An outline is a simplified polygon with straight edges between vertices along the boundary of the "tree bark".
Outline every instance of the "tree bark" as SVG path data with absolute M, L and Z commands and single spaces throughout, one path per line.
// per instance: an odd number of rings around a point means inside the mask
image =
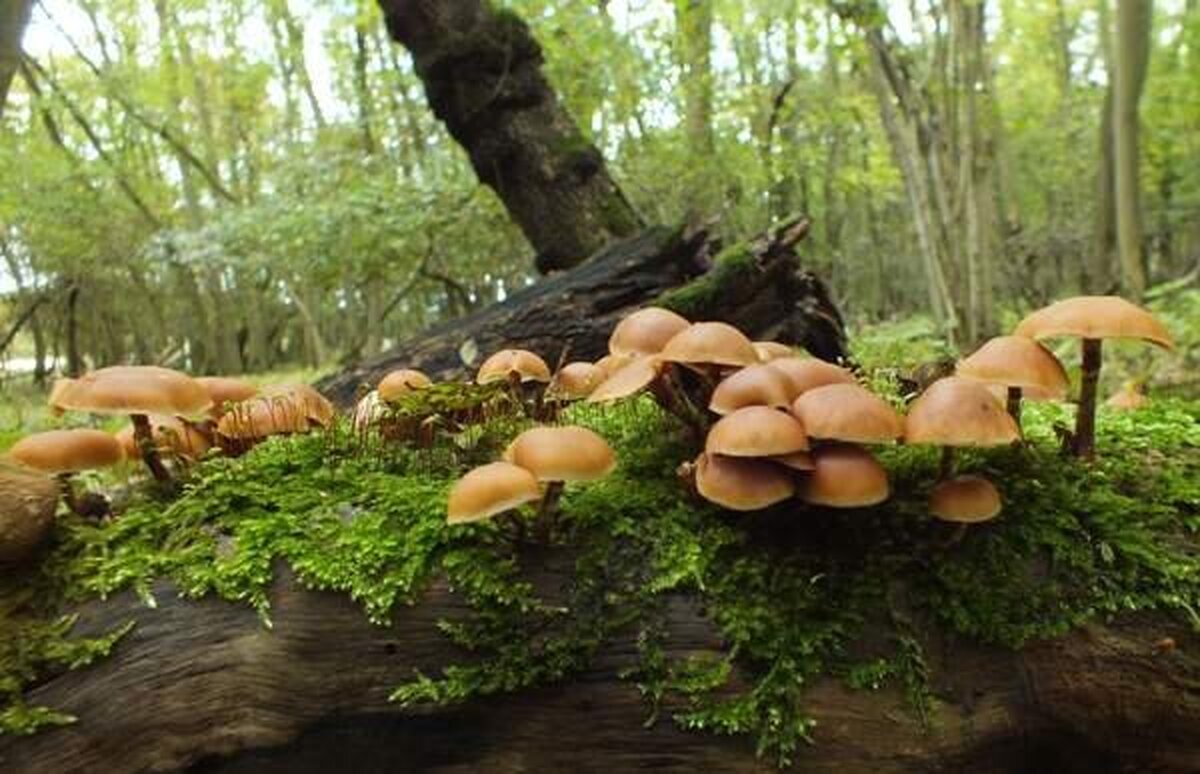
M 693 174 L 689 175 L 687 199 L 688 208 L 696 216 L 707 215 L 720 202 L 716 182 L 711 175 L 715 145 L 712 123 L 713 107 L 713 84 L 711 66 L 713 11 L 713 0 L 674 0 L 674 6 L 680 76 L 684 100 L 684 119 L 689 154 L 696 160 Z
M 32 0 L 0 0 L 0 119 L 3 118 L 8 93 L 21 61 L 21 44 L 24 32 L 28 24 L 33 4 Z
M 618 319 L 639 306 L 662 302 L 693 320 L 724 320 L 737 325 L 751 336 L 800 343 L 816 356 L 835 361 L 846 357 L 843 322 L 823 283 L 800 267 L 794 248 L 807 231 L 807 221 L 794 220 L 745 245 L 752 259 L 709 265 L 718 245 L 704 230 L 689 233 L 656 226 L 638 236 L 613 245 L 579 266 L 511 295 L 508 299 L 462 318 L 450 320 L 421 333 L 382 356 L 354 366 L 318 385 L 335 402 L 348 406 L 363 383 L 373 384 L 390 370 L 400 367 L 418 368 L 438 379 L 458 378 L 473 373 L 481 358 L 504 347 L 520 347 L 536 352 L 549 363 L 557 363 L 565 354 L 570 360 L 595 359 L 607 353 L 607 340 Z M 464 350 L 474 350 L 476 358 L 463 359 Z
M 1117 44 L 1115 48 L 1113 119 L 1114 140 L 1117 243 L 1124 288 L 1127 294 L 1139 300 L 1144 296 L 1147 281 L 1142 248 L 1143 229 L 1139 172 L 1139 142 L 1138 109 L 1146 74 L 1149 53 L 1152 7 L 1150 0 L 1120 0 L 1117 4 Z
M 432 109 L 469 156 L 478 178 L 496 192 L 537 253 L 537 267 L 544 272 L 574 266 L 613 240 L 635 234 L 642 222 L 609 174 L 600 152 L 588 141 L 560 103 L 542 71 L 542 50 L 523 21 L 512 12 L 498 10 L 484 0 L 380 0 L 391 36 L 408 48 Z
M 187 771 L 197 774 L 423 771 L 435 772 L 628 771 L 651 767 L 663 771 L 768 772 L 747 739 L 680 731 L 667 717 L 646 726 L 647 706 L 619 672 L 637 663 L 637 632 L 625 631 L 604 644 L 590 668 L 566 682 L 448 708 L 406 709 L 386 701 L 389 692 L 419 669 L 427 675 L 468 657 L 443 638 L 438 623 L 464 620 L 471 611 L 444 583 L 435 583 L 415 606 L 396 611 L 392 626 L 373 627 L 346 595 L 303 590 L 285 567 L 278 567 L 271 594 L 273 628 L 265 628 L 251 608 L 214 599 L 184 600 L 166 583 L 155 584 L 156 608 L 147 607 L 129 593 L 81 607 L 77 632 L 98 635 L 134 619 L 137 627 L 97 666 L 51 678 L 29 698 L 77 716 L 80 722 L 26 738 L 0 737 L 0 768 L 8 774 Z M 815 681 L 805 696 L 805 708 L 817 721 L 813 744 L 798 751 L 793 770 L 811 772 L 1193 771 L 1200 754 L 1200 636 L 1184 625 L 1153 614 L 1127 614 L 1015 652 L 980 645 L 934 631 L 918 633 L 930 667 L 931 715 L 925 725 L 909 709 L 901 687 L 855 691 L 833 676 Z M 672 658 L 721 652 L 720 634 L 691 597 L 677 597 L 666 606 L 666 653 Z M 551 604 L 561 597 L 573 566 L 554 555 L 539 557 L 528 577 L 538 593 Z M 1154 642 L 1168 637 L 1176 647 L 1156 650 Z

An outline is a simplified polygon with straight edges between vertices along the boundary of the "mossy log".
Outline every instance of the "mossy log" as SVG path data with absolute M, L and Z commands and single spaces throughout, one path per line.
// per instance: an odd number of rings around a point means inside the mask
M 30 698 L 78 716 L 78 723 L 25 738 L 0 738 L 0 769 L 8 774 L 171 771 L 221 772 L 563 771 L 770 771 L 746 740 L 680 730 L 666 716 L 647 727 L 647 709 L 634 686 L 617 675 L 638 658 L 633 634 L 606 642 L 591 669 L 564 683 L 445 709 L 406 709 L 388 701 L 389 692 L 419 669 L 429 675 L 465 657 L 440 634 L 437 623 L 470 615 L 467 605 L 443 585 L 434 585 L 414 607 L 398 609 L 390 627 L 373 627 L 345 595 L 303 590 L 282 566 L 272 589 L 272 627 L 267 629 L 250 608 L 214 599 L 184 600 L 164 583 L 154 589 L 158 607 L 149 608 L 130 594 L 82 606 L 78 631 L 98 634 L 135 619 L 138 626 L 98 666 L 54 677 L 33 691 Z M 817 721 L 813 744 L 799 751 L 792 770 L 873 772 L 1196 771 L 1200 755 L 1200 636 L 1180 623 L 1152 614 L 1130 614 L 1011 652 L 922 631 L 934 696 L 926 723 L 916 718 L 900 689 L 851 690 L 835 677 L 816 681 L 806 695 L 806 709 Z M 680 596 L 667 608 L 667 655 L 684 656 L 719 650 L 720 636 L 693 601 Z M 566 579 L 557 556 L 527 563 L 548 568 L 530 577 L 542 596 L 554 600 Z
M 593 360 L 607 353 L 607 339 L 618 319 L 639 306 L 654 303 L 670 306 L 691 319 L 722 320 L 733 323 L 752 336 L 800 344 L 816 356 L 835 361 L 845 356 L 845 336 L 841 316 L 823 282 L 801 267 L 795 248 L 807 233 L 808 221 L 794 218 L 759 238 L 723 249 L 705 229 L 650 227 L 636 236 L 610 245 L 576 268 L 549 277 L 471 315 L 434 326 L 379 357 L 350 367 L 317 386 L 338 404 L 349 405 L 363 384 L 373 385 L 390 370 L 401 367 L 418 368 L 439 379 L 458 378 L 470 373 L 480 358 L 504 347 L 521 347 L 538 353 L 553 366 L 562 359 Z M 469 364 L 462 356 L 464 349 L 478 353 Z

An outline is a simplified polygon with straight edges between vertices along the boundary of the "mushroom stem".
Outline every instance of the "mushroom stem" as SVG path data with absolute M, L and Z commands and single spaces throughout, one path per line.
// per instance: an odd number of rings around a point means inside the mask
M 1021 423 L 1021 414 L 1022 388 L 1018 386 L 1009 386 L 1007 389 L 1007 397 L 1006 404 L 1007 410 L 1019 427 Z
M 939 466 L 939 475 L 938 480 L 943 481 L 947 480 L 952 476 L 954 468 L 955 449 L 951 446 L 944 446 L 942 450 Z
M 549 543 L 553 537 L 554 527 L 557 520 L 557 506 L 564 488 L 564 481 L 552 481 L 548 485 L 538 510 L 536 522 L 544 542 Z
M 1095 452 L 1095 415 L 1097 390 L 1102 360 L 1102 339 L 1083 338 L 1082 343 L 1082 375 L 1081 388 L 1076 418 L 1076 424 L 1073 441 L 1073 449 L 1075 456 L 1087 460 L 1094 458 Z
M 172 477 L 161 460 L 154 442 L 151 426 L 146 414 L 134 414 L 130 416 L 134 427 L 134 436 L 143 459 L 156 481 L 162 484 L 169 484 L 173 481 Z

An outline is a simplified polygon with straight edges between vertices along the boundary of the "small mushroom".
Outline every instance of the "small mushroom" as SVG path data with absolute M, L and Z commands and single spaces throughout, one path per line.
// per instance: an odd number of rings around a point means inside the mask
M 744 407 L 751 406 L 768 406 L 778 408 L 787 408 L 790 403 L 790 386 L 786 376 L 764 364 L 756 364 L 740 369 L 722 380 L 716 387 L 708 405 L 709 410 L 716 414 L 724 416 Z
M 506 349 L 495 353 L 483 362 L 477 372 L 476 381 L 480 384 L 514 380 L 520 383 L 538 382 L 547 384 L 551 379 L 550 369 L 542 358 L 530 351 L 518 349 Z
M 673 337 L 690 326 L 689 321 L 676 313 L 666 309 L 655 307 L 647 307 L 626 316 L 615 327 L 609 339 L 608 345 L 610 354 L 617 356 L 641 356 L 658 354 Z
M 116 465 L 125 458 L 121 445 L 115 437 L 103 431 L 91 429 L 48 430 L 27 436 L 16 443 L 7 453 L 10 459 L 28 468 L 56 475 L 60 481 L 63 498 L 70 509 L 80 515 L 90 515 L 81 512 L 81 500 L 75 496 L 71 478 L 74 473 Z
M 325 407 L 304 391 L 290 391 L 286 388 L 276 388 L 248 401 L 236 404 L 227 411 L 218 423 L 216 432 L 224 450 L 231 453 L 242 452 L 271 436 L 307 433 L 332 421 L 332 405 L 328 409 L 328 417 Z
M 739 457 L 779 457 L 805 451 L 810 447 L 803 424 L 786 413 L 768 407 L 752 406 L 739 409 L 722 418 L 712 427 L 707 436 L 705 446 L 705 453 Z
M 700 322 L 683 329 L 668 341 L 660 353 L 665 362 L 676 363 L 707 372 L 716 367 L 743 367 L 759 363 L 758 355 L 751 341 L 734 326 L 721 322 Z
M 698 493 L 708 501 L 733 511 L 751 511 L 763 509 L 791 498 L 795 493 L 795 483 L 789 471 L 769 461 L 704 453 L 697 458 L 694 468 L 695 483 Z
M 853 375 L 845 368 L 813 358 L 788 357 L 771 360 L 766 366 L 779 372 L 787 379 L 789 386 L 789 398 L 793 400 L 809 390 L 829 384 L 858 384 Z
M 1006 389 L 1006 408 L 1019 426 L 1021 401 L 1023 397 L 1036 400 L 1060 400 L 1066 397 L 1069 386 L 1068 374 L 1053 353 L 1032 339 L 1021 336 L 999 336 L 991 339 L 975 352 L 958 363 L 956 369 L 957 376 L 999 386 Z
M 806 503 L 838 508 L 857 508 L 871 506 L 885 501 L 891 494 L 886 470 L 867 450 L 851 445 L 837 445 L 822 448 L 813 452 L 814 469 L 807 477 L 801 496 Z
M 547 390 L 547 395 L 560 400 L 575 400 L 588 397 L 596 388 L 608 378 L 606 372 L 597 365 L 586 362 L 573 362 L 563 365 L 553 377 Z
M 468 523 L 489 519 L 496 515 L 540 499 L 542 495 L 537 480 L 531 472 L 519 466 L 506 462 L 494 462 L 471 470 L 454 484 L 449 495 L 446 521 L 450 524 Z
M 556 511 L 556 507 L 565 483 L 593 481 L 607 476 L 616 466 L 616 458 L 610 446 L 601 436 L 586 428 L 575 426 L 558 426 L 554 427 L 535 427 L 522 433 L 508 446 L 503 455 L 504 460 L 528 470 L 541 482 L 548 484 L 538 515 L 549 537 Z
M 980 523 L 994 518 L 1002 511 L 1002 502 L 1000 494 L 994 485 L 986 479 L 975 475 L 964 475 L 940 482 L 932 490 L 929 503 L 930 512 L 940 520 L 962 524 Z
M 809 389 L 796 398 L 792 405 L 792 413 L 798 418 L 811 438 L 859 443 L 891 443 L 904 436 L 904 420 L 887 402 L 857 384 L 835 383 Z
M 929 444 L 943 446 L 943 454 L 940 479 L 948 478 L 953 468 L 953 448 L 958 447 L 986 447 L 1010 444 L 1019 439 L 1020 431 L 1015 421 L 995 396 L 982 383 L 958 377 L 946 377 L 935 382 L 913 402 L 905 422 L 905 442 L 911 444 Z
M 1057 302 L 1027 316 L 1016 328 L 1015 335 L 1036 339 L 1070 336 L 1082 339 L 1082 381 L 1075 430 L 1072 440 L 1072 449 L 1077 458 L 1092 459 L 1095 453 L 1095 416 L 1097 389 L 1102 362 L 1102 343 L 1103 339 L 1118 338 L 1140 340 L 1168 350 L 1173 349 L 1173 341 L 1165 326 L 1149 312 L 1122 298 L 1115 296 L 1081 296 Z
M 797 353 L 793 348 L 783 343 L 772 341 L 753 341 L 753 345 L 759 357 L 760 362 L 766 363 L 776 359 L 788 357 L 796 357 Z
M 155 479 L 163 485 L 174 481 L 158 455 L 148 414 L 158 414 L 185 417 L 203 415 L 212 408 L 213 402 L 207 390 L 195 379 L 174 370 L 152 366 L 115 366 L 96 370 L 76 379 L 59 379 L 51 393 L 50 404 L 57 411 L 73 410 L 101 414 L 129 415 L 134 425 L 134 432 L 142 457 Z
M 390 372 L 378 383 L 377 392 L 379 399 L 386 403 L 391 403 L 414 391 L 426 388 L 432 385 L 432 381 L 423 372 L 413 369 L 398 369 Z

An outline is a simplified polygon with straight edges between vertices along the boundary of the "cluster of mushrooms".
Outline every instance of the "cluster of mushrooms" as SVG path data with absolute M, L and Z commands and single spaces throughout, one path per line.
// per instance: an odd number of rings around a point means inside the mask
M 850 369 L 807 357 L 781 342 L 755 342 L 726 322 L 691 322 L 669 310 L 650 306 L 624 317 L 611 333 L 608 355 L 595 362 L 569 362 L 553 373 L 541 356 L 522 350 L 501 350 L 482 362 L 475 379 L 479 384 L 505 383 L 536 420 L 555 415 L 554 408 L 579 399 L 603 405 L 647 394 L 691 430 L 702 452 L 679 470 L 700 497 L 731 510 L 752 512 L 798 496 L 804 502 L 836 509 L 875 505 L 889 498 L 888 475 L 867 447 L 899 442 L 942 447 L 942 471 L 929 499 L 930 512 L 939 519 L 964 524 L 989 520 L 1002 510 L 997 487 L 977 475 L 954 475 L 954 449 L 1005 445 L 1019 442 L 1021 400 L 1062 400 L 1068 393 L 1067 371 L 1039 339 L 1071 336 L 1082 340 L 1082 383 L 1071 450 L 1082 459 L 1094 456 L 1094 418 L 1103 339 L 1137 339 L 1169 349 L 1174 345 L 1165 327 L 1148 312 L 1117 296 L 1089 296 L 1057 302 L 1026 317 L 1011 335 L 994 338 L 958 364 L 955 375 L 936 381 L 910 404 L 906 416 L 860 384 Z M 128 416 L 132 424 L 114 435 L 95 429 L 52 430 L 23 438 L 0 461 L 0 563 L 26 559 L 50 532 L 60 497 L 75 512 L 96 517 L 107 513 L 104 499 L 74 493 L 72 474 L 139 459 L 162 486 L 175 482 L 172 470 L 217 448 L 234 455 L 269 437 L 330 427 L 336 412 L 314 388 L 299 384 L 261 388 L 234 378 L 194 378 L 174 370 L 151 366 L 114 366 L 56 382 L 49 399 L 52 410 Z M 450 491 L 448 522 L 484 521 L 535 501 L 547 535 L 565 483 L 601 479 L 615 468 L 615 455 L 602 436 L 579 426 L 539 425 L 516 437 L 497 461 L 469 471 Z M 419 370 L 401 369 L 389 373 L 356 405 L 352 422 L 359 431 L 385 423 L 391 403 L 433 382 Z M 1109 402 L 1115 407 L 1136 408 L 1146 398 L 1126 388 Z
M 25 560 L 49 534 L 60 498 L 75 513 L 89 517 L 107 516 L 108 502 L 98 495 L 75 492 L 73 475 L 138 460 L 161 486 L 172 488 L 177 480 L 171 469 L 197 460 L 215 446 L 233 455 L 270 436 L 302 432 L 331 425 L 335 414 L 333 406 L 311 386 L 300 384 L 273 385 L 261 389 L 241 379 L 220 377 L 194 378 L 175 370 L 152 366 L 116 366 L 95 370 L 75 379 L 59 379 L 52 388 L 48 404 L 55 413 L 76 412 L 130 417 L 130 425 L 114 434 L 87 428 L 53 430 L 32 434 L 15 443 L 0 464 L 0 563 Z
M 607 404 L 647 393 L 694 431 L 703 448 L 695 460 L 681 466 L 680 473 L 701 497 L 732 511 L 757 511 L 796 497 L 809 504 L 835 508 L 864 508 L 889 498 L 888 474 L 867 447 L 895 443 L 934 445 L 942 449 L 941 471 L 928 501 L 934 517 L 962 525 L 990 520 L 1000 513 L 1003 501 L 995 485 L 980 475 L 955 475 L 954 449 L 1011 445 L 1021 440 L 1021 400 L 1065 400 L 1070 386 L 1065 368 L 1040 339 L 1075 336 L 1083 341 L 1082 385 L 1071 451 L 1083 459 L 1094 456 L 1094 421 L 1102 339 L 1138 339 L 1169 349 L 1173 342 L 1163 325 L 1146 311 L 1117 296 L 1089 296 L 1060 301 L 1026 317 L 1012 335 L 994 338 L 958 364 L 954 375 L 937 380 L 911 402 L 905 415 L 860 384 L 851 370 L 805 356 L 779 342 L 755 342 L 727 322 L 692 322 L 664 308 L 644 308 L 620 320 L 609 339 L 609 353 L 599 361 L 567 363 L 553 377 L 537 355 L 511 349 L 496 355 L 481 367 L 479 378 L 548 382 L 547 395 Z M 530 502 L 552 503 L 565 481 L 586 481 L 609 472 L 611 453 L 602 440 L 580 427 L 538 427 L 517 438 L 501 460 L 471 471 L 456 484 L 450 495 L 448 520 L 455 523 L 490 518 Z M 1145 398 L 1125 390 L 1110 401 L 1114 408 L 1137 408 Z M 518 449 L 538 447 L 537 462 L 526 462 Z M 568 469 L 573 451 L 580 454 L 579 468 Z

